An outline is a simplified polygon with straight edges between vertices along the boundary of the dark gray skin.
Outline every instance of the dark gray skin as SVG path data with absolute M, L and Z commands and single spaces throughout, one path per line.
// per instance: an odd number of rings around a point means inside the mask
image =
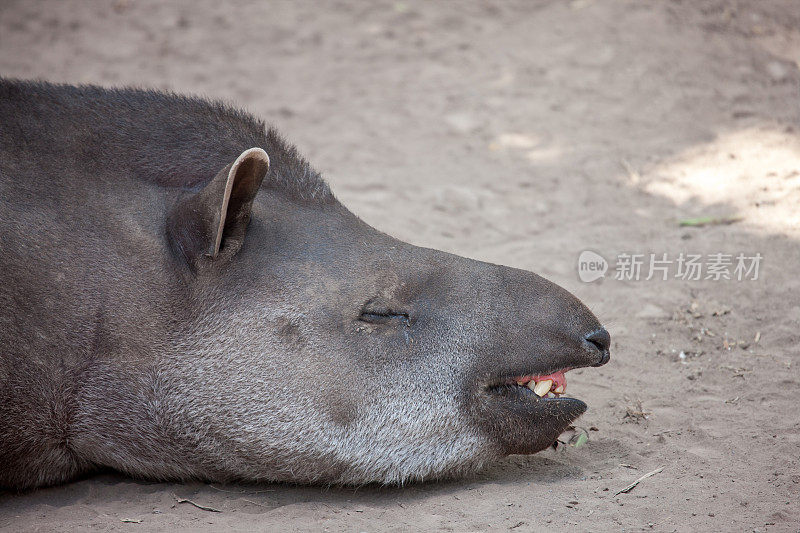
M 248 115 L 216 103 L 147 91 L 119 90 L 0 80 L 0 487 L 22 489 L 60 483 L 108 467 L 142 478 L 353 483 L 392 483 L 461 475 L 509 453 L 534 453 L 547 447 L 587 406 L 575 398 L 540 398 L 514 379 L 608 362 L 609 336 L 589 310 L 568 292 L 533 273 L 476 261 L 403 243 L 371 228 L 339 204 L 316 172 L 272 130 Z

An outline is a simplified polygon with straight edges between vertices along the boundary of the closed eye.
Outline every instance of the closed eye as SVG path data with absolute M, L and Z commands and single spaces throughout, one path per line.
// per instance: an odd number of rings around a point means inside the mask
M 410 317 L 408 313 L 385 310 L 363 310 L 359 317 L 361 321 L 374 324 L 387 324 L 396 321 L 398 321 L 406 326 L 410 326 Z

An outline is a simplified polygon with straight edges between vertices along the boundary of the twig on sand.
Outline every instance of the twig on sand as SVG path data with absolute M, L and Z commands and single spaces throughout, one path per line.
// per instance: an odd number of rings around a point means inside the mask
M 700 227 L 712 225 L 729 225 L 743 220 L 743 217 L 739 216 L 726 216 L 722 217 L 703 217 L 684 219 L 679 221 L 679 226 L 686 227 Z
M 647 420 L 651 413 L 643 410 L 642 404 L 640 399 L 637 399 L 635 408 L 631 407 L 626 407 L 626 413 L 623 417 L 623 419 L 630 419 L 637 423 L 638 423 L 642 420 Z
M 623 158 L 620 162 L 622 166 L 626 171 L 632 184 L 637 185 L 641 180 L 641 176 L 639 172 L 635 170 L 633 166 L 625 159 Z
M 614 496 L 624 493 L 628 493 L 634 488 L 642 481 L 652 476 L 661 472 L 666 467 L 662 466 L 642 476 L 624 488 L 617 492 L 616 492 Z
M 228 490 L 216 487 L 212 485 L 207 486 L 216 491 L 237 494 L 256 494 L 270 492 L 275 492 L 276 489 L 256 490 L 242 490 L 240 491 Z
M 214 512 L 223 512 L 220 510 L 212 507 L 200 505 L 193 501 L 184 498 L 180 498 L 173 494 L 173 496 L 178 504 L 184 503 L 188 503 L 197 508 L 205 511 Z
M 261 503 L 256 502 L 248 499 L 242 498 L 243 501 L 259 506 L 263 507 L 267 507 L 267 506 Z

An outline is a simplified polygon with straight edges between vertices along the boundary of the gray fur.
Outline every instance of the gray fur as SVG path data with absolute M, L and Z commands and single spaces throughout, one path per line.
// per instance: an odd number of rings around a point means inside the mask
M 464 474 L 508 453 L 532 453 L 546 447 L 586 407 L 576 400 L 520 402 L 501 386 L 508 376 L 546 373 L 563 368 L 601 364 L 608 359 L 607 343 L 586 342 L 601 327 L 593 315 L 569 293 L 536 275 L 404 244 L 367 226 L 335 200 L 324 181 L 281 137 L 247 114 L 213 102 L 148 91 L 103 89 L 0 80 L 0 273 L 0 486 L 21 489 L 64 482 L 106 466 L 140 478 L 357 483 L 393 483 Z M 254 164 L 230 171 L 239 154 L 256 146 L 269 154 L 270 168 Z M 220 184 L 235 173 L 230 204 L 222 204 Z M 220 249 L 214 253 L 214 228 L 225 227 Z

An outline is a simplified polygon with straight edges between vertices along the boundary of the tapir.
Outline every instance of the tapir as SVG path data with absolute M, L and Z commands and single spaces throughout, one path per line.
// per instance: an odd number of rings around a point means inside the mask
M 581 400 L 565 396 L 566 370 L 602 365 L 609 360 L 610 335 L 584 304 L 566 290 L 533 273 L 414 246 L 375 230 L 339 203 L 320 174 L 272 128 L 247 113 L 215 101 L 149 90 L 114 89 L 1 79 L 0 88 L 0 488 L 21 490 L 66 482 L 108 468 L 140 479 L 353 484 L 392 484 L 465 475 L 509 454 L 531 454 L 546 448 L 587 408 Z

